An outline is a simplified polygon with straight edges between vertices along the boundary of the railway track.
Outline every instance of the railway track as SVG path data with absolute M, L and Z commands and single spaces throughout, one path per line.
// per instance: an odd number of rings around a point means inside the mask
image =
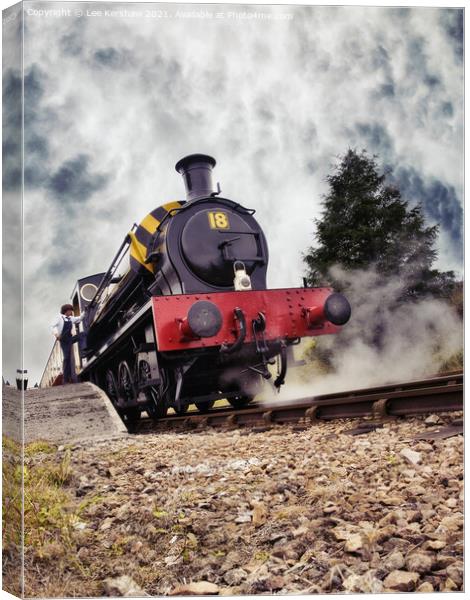
M 188 412 L 184 415 L 169 415 L 157 421 L 148 418 L 140 420 L 133 428 L 131 432 L 141 434 L 162 431 L 201 428 L 209 426 L 214 427 L 253 426 L 270 426 L 274 424 L 311 424 L 317 421 L 346 418 L 371 417 L 377 420 L 400 416 L 463 410 L 463 372 L 456 372 L 416 381 L 412 381 L 309 397 L 287 402 L 272 401 L 252 404 L 240 411 L 229 407 L 216 408 L 206 413 Z

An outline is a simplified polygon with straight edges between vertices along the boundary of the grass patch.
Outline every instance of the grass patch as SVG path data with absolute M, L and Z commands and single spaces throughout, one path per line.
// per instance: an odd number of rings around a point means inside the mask
M 70 586 L 74 580 L 81 580 L 90 576 L 90 572 L 77 555 L 78 550 L 77 541 L 78 526 L 83 524 L 80 517 L 86 507 L 85 503 L 78 504 L 67 486 L 72 481 L 71 452 L 69 448 L 60 459 L 56 454 L 52 454 L 53 448 L 41 442 L 36 442 L 26 447 L 29 457 L 41 455 L 39 459 L 34 461 L 30 460 L 23 468 L 24 492 L 24 532 L 26 585 L 25 594 L 32 597 L 42 596 L 47 597 L 53 591 L 55 596 L 66 596 L 74 595 Z M 41 577 L 32 576 L 32 573 L 42 573 Z M 67 582 L 62 576 L 67 573 Z
M 56 446 L 54 446 L 44 441 L 35 441 L 25 446 L 25 452 L 24 450 L 25 457 L 32 457 L 38 454 L 51 454 L 56 452 L 57 450 Z
M 21 596 L 21 557 L 22 541 L 21 537 L 22 521 L 22 480 L 23 476 L 22 467 L 21 445 L 4 435 L 2 441 L 3 464 L 2 475 L 2 537 L 3 559 L 3 589 L 16 596 Z
M 22 496 L 22 482 L 23 474 L 21 456 L 21 446 L 5 436 L 3 436 L 2 444 L 3 458 L 2 483 L 2 502 L 3 510 L 2 515 L 3 537 L 3 548 L 7 550 L 13 546 L 20 545 L 21 541 Z
M 265 562 L 269 559 L 271 555 L 269 552 L 265 551 L 259 551 L 254 554 L 254 560 L 257 561 L 264 563 Z
M 442 373 L 463 370 L 463 350 L 460 351 L 451 356 L 447 359 L 442 362 L 439 368 L 439 372 Z
M 71 507 L 71 496 L 63 487 L 71 479 L 70 451 L 68 451 L 59 463 L 49 463 L 42 465 L 24 466 L 24 515 L 25 545 L 37 550 L 40 555 L 43 546 L 53 541 L 64 544 L 66 547 L 70 546 L 71 534 L 73 527 L 73 521 Z

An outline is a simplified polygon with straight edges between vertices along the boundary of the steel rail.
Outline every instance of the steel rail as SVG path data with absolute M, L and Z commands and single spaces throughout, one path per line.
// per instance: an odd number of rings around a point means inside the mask
M 273 424 L 312 423 L 316 421 L 371 416 L 378 420 L 408 415 L 415 415 L 440 412 L 463 411 L 463 374 L 458 372 L 431 378 L 328 394 L 303 398 L 287 402 L 270 402 L 253 404 L 241 410 L 225 407 L 214 409 L 206 413 L 190 412 L 183 415 L 169 415 L 157 421 L 143 419 L 134 425 L 133 433 L 147 433 L 210 426 L 251 426 Z

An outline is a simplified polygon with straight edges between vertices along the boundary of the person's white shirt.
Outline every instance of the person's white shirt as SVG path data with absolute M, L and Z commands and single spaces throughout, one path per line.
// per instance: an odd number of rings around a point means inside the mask
M 59 314 L 51 326 L 52 334 L 56 337 L 61 335 L 63 330 L 65 319 L 69 318 L 73 325 L 74 324 L 81 322 L 85 315 L 83 314 L 77 317 L 73 316 L 68 317 L 64 314 Z

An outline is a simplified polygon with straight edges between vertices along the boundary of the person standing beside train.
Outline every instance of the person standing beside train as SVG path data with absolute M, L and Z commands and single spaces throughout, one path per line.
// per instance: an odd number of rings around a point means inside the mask
M 63 383 L 73 383 L 72 374 L 72 367 L 71 354 L 72 344 L 78 340 L 81 346 L 82 334 L 72 335 L 72 326 L 81 322 L 85 315 L 83 313 L 77 317 L 73 316 L 73 306 L 70 304 L 65 304 L 60 308 L 60 313 L 54 322 L 51 328 L 54 336 L 60 343 L 63 356 Z

